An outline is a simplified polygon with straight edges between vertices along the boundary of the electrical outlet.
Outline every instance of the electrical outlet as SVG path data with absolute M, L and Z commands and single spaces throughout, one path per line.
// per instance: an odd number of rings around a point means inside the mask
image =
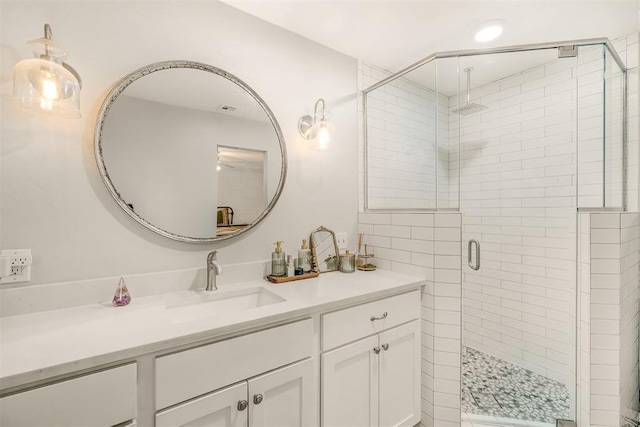
M 342 250 L 347 250 L 348 248 L 347 233 L 345 232 L 339 232 L 337 233 L 336 234 L 336 241 L 339 249 Z
M 30 249 L 20 249 L 16 250 L 0 250 L 0 258 L 4 261 L 3 265 L 9 267 L 4 275 L 0 271 L 0 284 L 24 282 L 30 281 L 30 273 L 32 261 L 32 258 Z

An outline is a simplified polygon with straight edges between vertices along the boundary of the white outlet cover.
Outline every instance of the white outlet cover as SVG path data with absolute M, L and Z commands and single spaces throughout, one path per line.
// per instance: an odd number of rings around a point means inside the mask
M 10 269 L 19 268 L 21 272 L 18 274 L 10 274 L 7 276 L 0 277 L 0 284 L 4 284 L 26 282 L 30 281 L 30 274 L 32 258 L 30 249 L 18 249 L 14 250 L 1 250 L 0 255 L 3 259 L 8 257 L 9 259 Z
M 336 242 L 338 246 L 339 249 L 348 249 L 347 234 L 346 232 L 338 232 L 340 233 L 336 233 Z

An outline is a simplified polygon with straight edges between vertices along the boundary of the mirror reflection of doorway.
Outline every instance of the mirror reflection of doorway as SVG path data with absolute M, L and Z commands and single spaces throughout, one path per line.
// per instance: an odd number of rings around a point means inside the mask
M 259 217 L 267 203 L 267 182 L 266 178 L 267 168 L 267 151 L 219 145 L 218 150 L 217 170 L 218 186 L 218 207 L 229 207 L 233 213 L 233 218 L 226 226 L 241 226 L 251 223 Z

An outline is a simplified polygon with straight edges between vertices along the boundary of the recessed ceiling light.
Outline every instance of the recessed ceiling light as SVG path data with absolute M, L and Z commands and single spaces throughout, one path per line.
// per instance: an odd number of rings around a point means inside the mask
M 501 22 L 493 21 L 484 25 L 476 32 L 475 37 L 476 42 L 485 42 L 490 41 L 495 39 L 501 35 L 503 31 L 503 26 Z

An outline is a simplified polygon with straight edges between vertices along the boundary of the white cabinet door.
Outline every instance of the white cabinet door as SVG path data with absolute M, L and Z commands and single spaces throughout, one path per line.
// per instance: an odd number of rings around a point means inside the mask
M 378 426 L 378 420 L 378 355 L 373 351 L 378 345 L 378 336 L 373 336 L 335 350 L 326 353 L 321 356 L 321 375 L 322 379 L 321 390 L 322 400 L 321 417 L 322 425 L 328 427 L 347 426 L 351 427 L 364 426 Z
M 417 320 L 405 325 L 380 333 L 379 340 L 381 350 L 379 361 L 379 425 L 384 427 L 395 426 L 412 426 L 420 422 L 420 341 L 421 337 L 420 324 Z
M 311 358 L 303 361 L 248 380 L 249 414 L 249 427 L 304 427 L 317 425 L 317 421 L 313 420 L 315 411 L 313 406 L 315 402 L 313 364 Z
M 237 384 L 160 412 L 156 416 L 156 427 L 167 427 L 171 426 L 192 427 L 246 427 L 248 418 L 247 389 L 247 383 L 244 381 Z M 244 401 L 244 405 L 238 405 Z

